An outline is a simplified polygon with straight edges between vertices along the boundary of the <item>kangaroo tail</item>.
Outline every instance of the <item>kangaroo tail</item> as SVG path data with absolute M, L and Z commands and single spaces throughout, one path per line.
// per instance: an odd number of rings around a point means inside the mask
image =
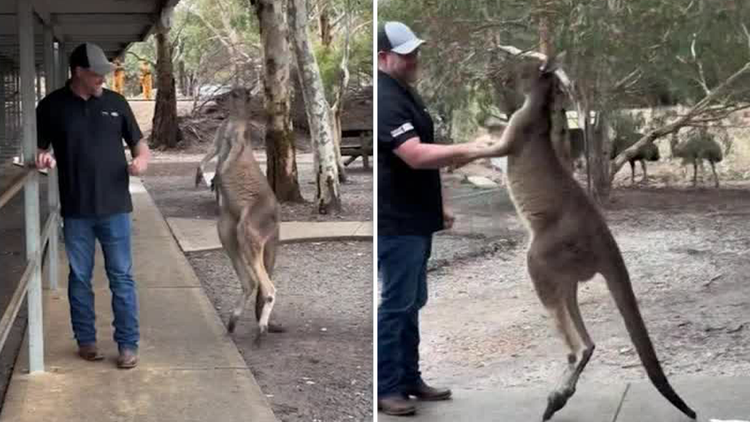
M 628 272 L 622 259 L 619 255 L 617 260 L 605 276 L 607 285 L 620 312 L 623 317 L 627 330 L 649 378 L 658 391 L 674 406 L 690 418 L 695 419 L 696 414 L 682 399 L 674 390 L 668 381 L 659 362 L 638 306 L 632 287 Z

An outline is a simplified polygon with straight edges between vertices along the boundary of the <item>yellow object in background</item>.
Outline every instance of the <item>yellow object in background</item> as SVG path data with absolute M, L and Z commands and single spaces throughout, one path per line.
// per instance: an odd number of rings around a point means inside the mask
M 124 95 L 125 77 L 125 70 L 120 60 L 115 60 L 114 63 L 116 66 L 114 73 L 114 77 L 113 90 L 117 92 L 122 95 Z
M 140 83 L 141 81 L 143 95 L 146 100 L 151 100 L 152 82 L 152 73 L 149 65 L 145 61 L 141 61 L 141 74 Z

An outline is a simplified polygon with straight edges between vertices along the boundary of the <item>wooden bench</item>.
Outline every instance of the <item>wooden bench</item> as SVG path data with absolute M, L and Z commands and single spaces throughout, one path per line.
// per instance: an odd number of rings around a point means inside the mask
M 342 131 L 342 138 L 340 147 L 342 156 L 350 157 L 343 162 L 346 167 L 359 157 L 362 157 L 364 168 L 369 169 L 369 157 L 373 155 L 373 134 L 371 129 L 348 129 Z

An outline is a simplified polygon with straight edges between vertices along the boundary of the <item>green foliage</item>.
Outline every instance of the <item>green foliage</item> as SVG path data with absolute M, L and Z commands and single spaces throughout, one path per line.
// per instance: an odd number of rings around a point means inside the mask
M 372 35 L 371 26 L 359 31 L 354 37 L 350 39 L 350 54 L 348 63 L 348 67 L 350 74 L 350 83 L 356 83 L 357 79 L 366 83 L 370 82 L 373 64 L 372 59 Z M 339 36 L 331 48 L 325 48 L 321 43 L 315 43 L 315 48 L 314 52 L 320 71 L 327 97 L 330 101 L 332 97 L 334 85 L 339 83 L 340 73 L 341 71 L 340 66 L 344 52 L 344 41 L 343 36 Z M 368 75 L 364 79 L 362 75 Z M 354 77 L 359 75 L 359 79 Z

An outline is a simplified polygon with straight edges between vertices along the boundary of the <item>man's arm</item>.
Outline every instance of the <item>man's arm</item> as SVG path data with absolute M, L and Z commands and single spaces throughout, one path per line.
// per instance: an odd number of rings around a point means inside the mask
M 415 169 L 435 169 L 452 165 L 468 162 L 486 155 L 487 147 L 480 143 L 474 142 L 450 145 L 438 144 L 422 144 L 417 136 L 409 139 L 395 149 L 394 151 L 406 164 Z
M 131 148 L 133 159 L 132 163 L 129 165 L 128 170 L 129 174 L 133 176 L 138 176 L 143 174 L 147 169 L 151 156 L 150 150 L 145 140 L 141 139 Z
M 56 161 L 50 150 L 53 135 L 49 132 L 50 124 L 48 124 L 50 120 L 48 116 L 48 102 L 46 98 L 41 100 L 36 108 L 37 128 L 37 151 L 35 164 L 38 169 L 53 168 L 56 166 Z

